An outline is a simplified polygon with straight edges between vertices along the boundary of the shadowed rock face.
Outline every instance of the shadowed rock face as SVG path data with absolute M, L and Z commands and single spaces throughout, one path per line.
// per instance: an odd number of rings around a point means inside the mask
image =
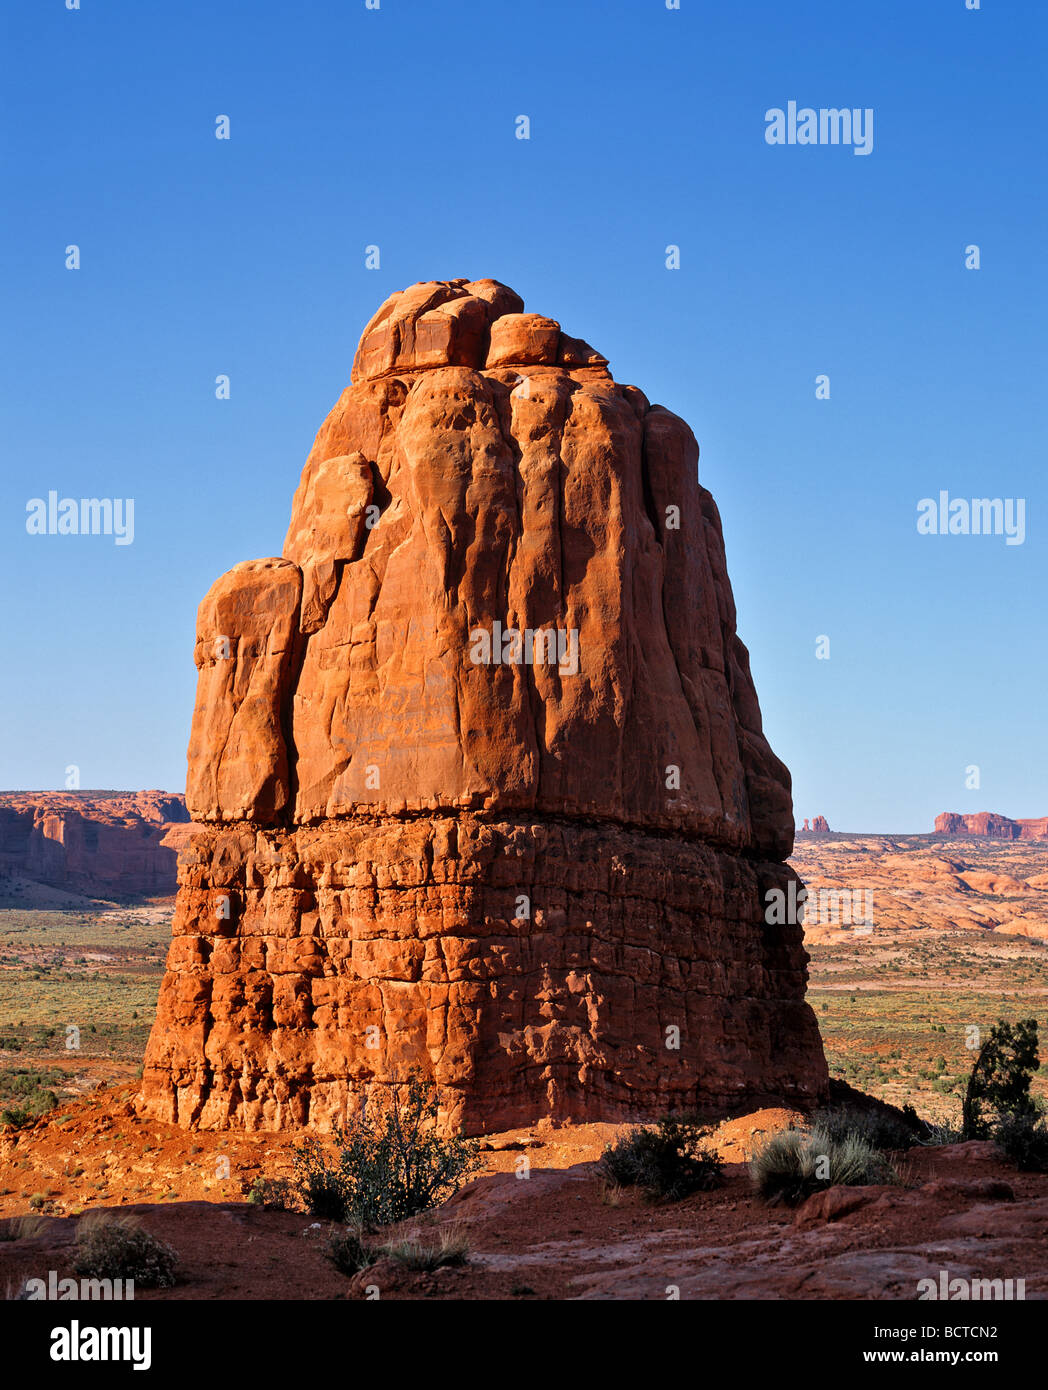
M 189 819 L 182 796 L 158 791 L 128 793 L 47 791 L 0 793 L 0 874 L 13 874 L 72 893 L 104 897 L 167 896 L 175 891 L 177 851 L 187 838 L 180 826 Z
M 805 962 L 799 927 L 764 924 L 764 894 L 789 883 L 793 825 L 788 773 L 767 745 L 732 602 L 716 505 L 697 480 L 698 447 L 686 423 L 611 378 L 605 358 L 493 281 L 420 284 L 389 299 L 364 330 L 349 385 L 319 431 L 296 492 L 283 557 L 240 564 L 214 584 L 198 610 L 198 680 L 187 797 L 193 820 L 209 825 L 183 857 L 174 941 L 146 1063 L 142 1103 L 150 1113 L 204 1126 L 324 1126 L 412 1064 L 436 1079 L 448 1119 L 475 1131 L 554 1118 L 619 1119 L 681 1105 L 720 1107 L 768 1095 L 804 1101 L 822 1094 L 827 1077 L 815 1020 L 804 1002 Z

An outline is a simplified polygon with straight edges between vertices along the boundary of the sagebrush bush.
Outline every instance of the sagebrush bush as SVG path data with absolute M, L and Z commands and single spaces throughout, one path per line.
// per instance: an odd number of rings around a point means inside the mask
M 298 1207 L 298 1196 L 291 1181 L 287 1179 L 258 1176 L 243 1188 L 248 1202 L 266 1209 L 273 1209 L 291 1211 Z
M 842 1139 L 850 1135 L 858 1135 L 877 1150 L 906 1150 L 918 1143 L 924 1127 L 913 1112 L 913 1120 L 909 1122 L 895 1117 L 889 1112 L 867 1111 L 851 1105 L 844 1105 L 817 1111 L 812 1121 L 833 1139 Z
M 352 1275 L 371 1266 L 381 1257 L 391 1259 L 413 1270 L 429 1272 L 445 1266 L 457 1266 L 465 1263 L 469 1252 L 469 1241 L 457 1225 L 443 1228 L 431 1244 L 415 1235 L 382 1244 L 376 1244 L 367 1240 L 364 1230 L 356 1225 L 333 1230 L 328 1236 L 327 1253 L 342 1273 Z
M 343 1274 L 352 1275 L 370 1266 L 378 1257 L 377 1250 L 365 1242 L 361 1231 L 355 1227 L 333 1230 L 328 1236 L 327 1247 L 328 1256 Z
M 5 1106 L 0 1112 L 0 1126 L 17 1129 L 32 1123 L 44 1114 L 57 1107 L 57 1099 L 52 1091 L 42 1093 L 30 1104 Z
M 179 1256 L 172 1248 L 140 1227 L 135 1218 L 128 1216 L 112 1216 L 106 1213 L 90 1213 L 79 1221 L 77 1229 L 77 1253 L 73 1268 L 76 1273 L 95 1278 L 132 1279 L 136 1286 L 147 1288 L 164 1288 L 174 1285 Z
M 1048 1126 L 1044 1119 L 1035 1114 L 1003 1115 L 994 1131 L 994 1139 L 1020 1171 L 1043 1173 L 1048 1172 Z
M 20 1216 L 6 1219 L 0 1223 L 0 1241 L 12 1241 L 37 1238 L 45 1233 L 49 1224 L 46 1218 L 36 1214 L 27 1214 Z
M 350 1218 L 353 1183 L 341 1168 L 342 1151 L 332 1166 L 322 1145 L 314 1139 L 307 1139 L 302 1146 L 293 1150 L 294 1170 L 295 1174 L 293 1182 L 297 1194 L 308 1213 L 323 1221 L 342 1222 Z M 335 1142 L 341 1147 L 344 1142 L 342 1131 L 335 1130 Z
M 478 1144 L 458 1137 L 442 1138 L 436 1133 L 437 1101 L 433 1086 L 413 1071 L 406 1082 L 392 1084 L 383 1106 L 372 1106 L 345 1129 L 335 1129 L 333 1156 L 318 1140 L 310 1138 L 294 1150 L 295 1187 L 310 1214 L 322 1219 L 374 1229 L 411 1217 L 449 1198 L 479 1165 Z
M 413 1270 L 430 1272 L 445 1266 L 460 1266 L 466 1262 L 470 1247 L 467 1237 L 456 1227 L 449 1227 L 441 1230 L 435 1243 L 428 1244 L 417 1238 L 411 1238 L 381 1246 L 381 1253 Z
M 789 1129 L 773 1135 L 750 1159 L 751 1178 L 758 1193 L 770 1204 L 797 1205 L 815 1192 L 839 1185 L 872 1185 L 898 1182 L 899 1175 L 891 1163 L 862 1135 L 852 1132 L 832 1134 L 819 1123 L 808 1129 Z
M 924 1147 L 936 1147 L 954 1144 L 962 1141 L 963 1137 L 961 1129 L 947 1122 L 925 1122 L 922 1133 L 917 1142 Z
M 19 1128 L 34 1121 L 58 1106 L 58 1100 L 52 1085 L 64 1079 L 59 1071 L 33 1071 L 24 1067 L 11 1071 L 0 1072 L 0 1126 Z
M 705 1144 L 710 1132 L 708 1128 L 687 1121 L 666 1119 L 653 1126 L 634 1129 L 605 1149 L 598 1166 L 599 1174 L 616 1187 L 638 1187 L 650 1198 L 671 1201 L 679 1200 L 694 1192 L 711 1190 L 722 1183 L 723 1162 L 717 1153 Z

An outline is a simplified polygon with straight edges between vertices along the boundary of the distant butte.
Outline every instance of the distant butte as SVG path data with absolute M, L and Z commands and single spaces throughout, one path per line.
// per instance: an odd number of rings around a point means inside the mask
M 971 814 L 943 813 L 935 818 L 935 833 L 948 836 L 980 836 L 1008 840 L 1037 840 L 1048 839 L 1048 817 L 1028 819 L 1013 819 L 994 813 L 982 812 Z

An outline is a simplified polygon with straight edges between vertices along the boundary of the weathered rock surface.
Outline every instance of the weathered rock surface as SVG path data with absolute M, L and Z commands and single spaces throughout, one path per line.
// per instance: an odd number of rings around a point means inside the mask
M 0 872 L 8 876 L 19 876 L 73 893 L 102 898 L 170 895 L 176 891 L 177 853 L 184 840 L 182 825 L 190 820 L 183 796 L 159 791 L 123 792 L 90 792 L 45 791 L 0 793 Z
M 291 690 L 291 657 L 297 630 L 301 593 L 301 574 L 296 565 L 277 559 L 241 563 L 214 583 L 198 609 L 195 661 L 200 674 L 188 753 L 187 804 L 195 816 L 202 807 L 214 807 L 216 819 L 255 819 L 271 823 L 289 803 L 290 783 L 283 710 Z
M 935 818 L 935 833 L 952 836 L 984 836 L 1008 840 L 1048 840 L 1048 817 L 1014 820 L 998 814 L 984 812 L 971 814 L 942 813 Z
M 204 830 L 183 857 L 174 940 L 146 1062 L 142 1104 L 149 1113 L 204 1127 L 326 1125 L 412 1064 L 436 1079 L 446 1116 L 474 1132 L 542 1117 L 617 1119 L 686 1104 L 715 1107 L 771 1096 L 807 1103 L 824 1093 L 827 1074 L 814 1018 L 804 1001 L 805 961 L 799 928 L 764 924 L 765 892 L 788 884 L 793 829 L 789 774 L 768 747 L 735 616 L 716 505 L 697 479 L 698 447 L 685 422 L 610 377 L 605 358 L 492 280 L 419 284 L 389 299 L 365 328 L 349 385 L 320 429 L 296 492 L 283 557 L 242 564 L 214 584 L 197 615 L 198 694 L 190 746 L 187 805 Z

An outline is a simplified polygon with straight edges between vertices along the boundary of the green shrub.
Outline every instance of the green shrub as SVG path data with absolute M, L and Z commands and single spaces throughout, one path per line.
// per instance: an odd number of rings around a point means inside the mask
M 320 1141 L 310 1138 L 294 1150 L 294 1185 L 307 1210 L 319 1219 L 350 1223 L 369 1229 L 388 1225 L 424 1211 L 452 1196 L 480 1163 L 477 1143 L 456 1137 L 445 1139 L 436 1134 L 437 1102 L 434 1088 L 413 1071 L 406 1082 L 391 1085 L 384 1106 L 354 1120 L 347 1128 L 334 1130 L 335 1153 L 332 1159 Z
M 169 1287 L 174 1284 L 178 1257 L 173 1249 L 141 1228 L 132 1216 L 113 1217 L 107 1213 L 92 1213 L 80 1220 L 77 1229 L 77 1253 L 73 1268 L 76 1273 L 94 1278 L 131 1279 L 140 1288 Z
M 899 1176 L 893 1165 L 862 1135 L 852 1132 L 831 1134 L 820 1124 L 813 1124 L 809 1130 L 789 1129 L 773 1135 L 753 1156 L 750 1163 L 751 1178 L 756 1190 L 768 1204 L 797 1205 L 815 1192 L 839 1185 L 872 1185 L 898 1182 Z
M 597 1169 L 607 1181 L 618 1187 L 637 1186 L 652 1200 L 678 1201 L 694 1192 L 710 1190 L 721 1184 L 723 1163 L 715 1151 L 705 1145 L 710 1129 L 684 1120 L 664 1119 L 654 1127 L 641 1127 L 633 1130 L 605 1149 Z
M 31 1122 L 55 1108 L 58 1103 L 55 1093 L 50 1087 L 58 1080 L 64 1080 L 60 1072 L 35 1072 L 22 1068 L 0 1073 L 0 1103 L 0 1125 L 18 1128 Z
M 1012 1024 L 1001 1020 L 993 1027 L 972 1068 L 963 1105 L 962 1133 L 966 1140 L 990 1138 L 993 1127 L 993 1117 L 1015 1116 L 1020 1118 L 1037 1115 L 1037 1108 L 1030 1095 L 1031 1079 L 1039 1064 L 1037 1019 L 1029 1018 Z
M 994 1130 L 994 1139 L 1020 1171 L 1043 1173 L 1048 1172 L 1048 1126 L 1043 1119 L 1031 1114 L 1002 1116 Z
M 341 1131 L 336 1130 L 335 1137 L 342 1151 L 339 1156 L 339 1164 L 330 1168 L 325 1150 L 316 1140 L 307 1139 L 301 1147 L 294 1150 L 295 1184 L 298 1195 L 310 1214 L 324 1221 L 341 1222 L 349 1219 L 355 1193 L 353 1180 L 342 1170 L 346 1141 Z

